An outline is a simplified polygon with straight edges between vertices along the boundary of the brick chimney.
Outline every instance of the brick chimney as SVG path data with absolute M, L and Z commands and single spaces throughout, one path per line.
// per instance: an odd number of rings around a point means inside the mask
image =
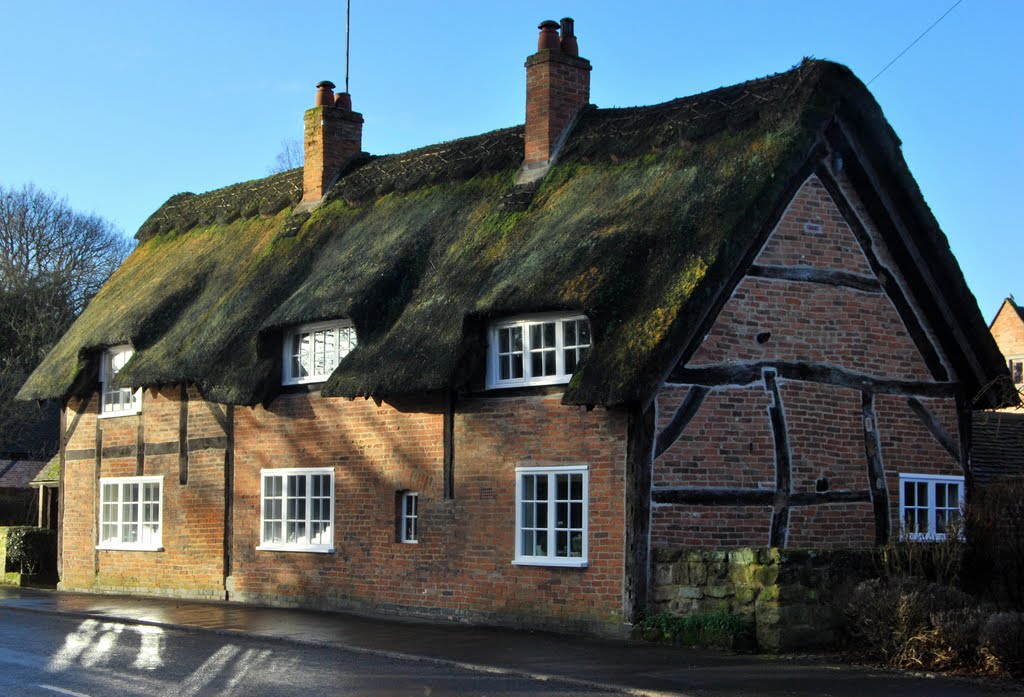
M 563 18 L 560 25 L 552 20 L 543 21 L 539 26 L 538 51 L 526 59 L 527 83 L 525 140 L 525 156 L 521 172 L 521 179 L 531 180 L 543 175 L 571 130 L 581 108 L 589 103 L 589 93 L 591 65 L 588 60 L 580 58 L 572 18 Z
M 353 156 L 361 152 L 362 115 L 352 110 L 351 98 L 348 93 L 334 94 L 335 85 L 329 81 L 321 81 L 317 86 L 315 106 L 304 113 L 304 141 L 303 204 L 318 202 L 336 180 L 344 164 Z

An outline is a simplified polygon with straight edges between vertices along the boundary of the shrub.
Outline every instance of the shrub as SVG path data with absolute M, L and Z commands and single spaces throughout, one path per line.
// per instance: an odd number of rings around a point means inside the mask
M 992 614 L 982 628 L 980 638 L 981 652 L 989 668 L 1018 677 L 1024 677 L 1024 614 L 1016 612 L 1001 612 Z
M 846 609 L 849 630 L 854 646 L 862 656 L 881 660 L 892 666 L 936 668 L 977 663 L 978 635 L 984 613 L 970 596 L 950 587 L 928 582 L 918 578 L 907 577 L 886 580 L 876 579 L 856 585 Z
M 930 541 L 912 539 L 901 533 L 898 539 L 889 543 L 881 548 L 882 576 L 888 578 L 916 577 L 951 587 L 960 587 L 963 566 L 967 551 L 963 524 L 958 521 L 948 526 L 945 539 Z
M 964 586 L 968 591 L 985 596 L 1003 607 L 1019 611 L 1024 610 L 1024 478 L 1012 477 L 993 481 L 976 491 L 967 507 L 965 516 L 968 545 L 966 552 Z
M 692 646 L 730 646 L 738 637 L 748 638 L 753 636 L 754 628 L 752 619 L 748 616 L 723 612 L 712 612 L 683 616 L 677 616 L 666 613 L 658 613 L 645 616 L 640 623 L 640 628 L 645 639 Z
M 44 528 L 24 526 L 8 527 L 6 545 L 7 555 L 6 564 L 7 568 L 14 567 L 25 575 L 48 574 L 55 572 L 54 563 L 56 556 L 56 531 Z

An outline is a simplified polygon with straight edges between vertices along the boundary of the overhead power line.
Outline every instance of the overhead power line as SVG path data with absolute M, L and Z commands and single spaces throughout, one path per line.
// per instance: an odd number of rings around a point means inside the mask
M 912 42 L 870 80 L 866 83 L 869 85 L 880 76 L 914 46 L 919 41 L 960 4 L 964 0 L 957 0 L 946 12 L 933 23 L 920 35 Z

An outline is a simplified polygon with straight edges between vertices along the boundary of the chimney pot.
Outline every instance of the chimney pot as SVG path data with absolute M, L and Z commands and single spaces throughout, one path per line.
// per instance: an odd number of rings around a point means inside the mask
M 335 101 L 333 90 L 335 88 L 335 84 L 330 81 L 322 81 L 317 84 L 317 92 L 315 100 L 315 106 L 326 106 L 333 105 Z
M 574 19 L 566 17 L 561 20 L 561 48 L 562 52 L 569 56 L 578 57 L 579 55 L 578 43 L 574 34 Z
M 334 104 L 335 106 L 348 111 L 352 111 L 352 105 L 351 96 L 348 92 L 336 93 Z
M 538 51 L 547 50 L 560 50 L 560 42 L 558 32 L 559 28 L 559 24 L 552 20 L 545 20 L 539 24 L 540 33 L 538 40 Z

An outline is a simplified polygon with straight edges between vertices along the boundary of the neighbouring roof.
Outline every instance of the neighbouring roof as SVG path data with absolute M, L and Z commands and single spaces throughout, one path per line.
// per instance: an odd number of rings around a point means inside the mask
M 12 460 L 0 459 L 0 489 L 20 489 L 27 488 L 46 467 L 47 462 L 36 460 Z
M 1024 412 L 984 412 L 974 412 L 973 418 L 971 466 L 974 477 L 978 483 L 983 484 L 1000 477 L 1024 475 Z
M 170 199 L 138 230 L 139 245 L 22 388 L 21 398 L 54 398 L 91 389 L 90 360 L 101 347 L 131 342 L 137 353 L 117 377 L 122 386 L 194 382 L 209 400 L 252 405 L 273 392 L 279 352 L 274 333 L 290 325 L 341 316 L 353 320 L 360 343 L 322 387 L 324 396 L 384 396 L 461 387 L 483 359 L 481 326 L 491 317 L 545 310 L 583 311 L 591 320 L 596 343 L 565 391 L 566 403 L 612 405 L 643 399 L 659 384 L 761 231 L 767 227 L 836 115 L 843 113 L 911 197 L 927 265 L 941 276 L 945 301 L 968 325 L 965 334 L 989 335 L 946 242 L 904 164 L 897 139 L 868 90 L 845 66 L 808 59 L 787 72 L 651 107 L 585 110 L 551 171 L 535 187 L 514 185 L 523 150 L 523 127 L 514 127 L 395 155 L 361 158 L 350 164 L 319 209 L 308 215 L 295 212 L 301 191 L 301 171 L 295 170 L 201 195 L 180 194 Z M 981 388 L 1002 365 L 990 337 L 978 339 L 982 358 L 963 370 L 968 389 Z
M 60 476 L 60 456 L 58 454 L 53 456 L 35 476 L 29 484 L 33 486 L 51 486 L 59 484 Z

